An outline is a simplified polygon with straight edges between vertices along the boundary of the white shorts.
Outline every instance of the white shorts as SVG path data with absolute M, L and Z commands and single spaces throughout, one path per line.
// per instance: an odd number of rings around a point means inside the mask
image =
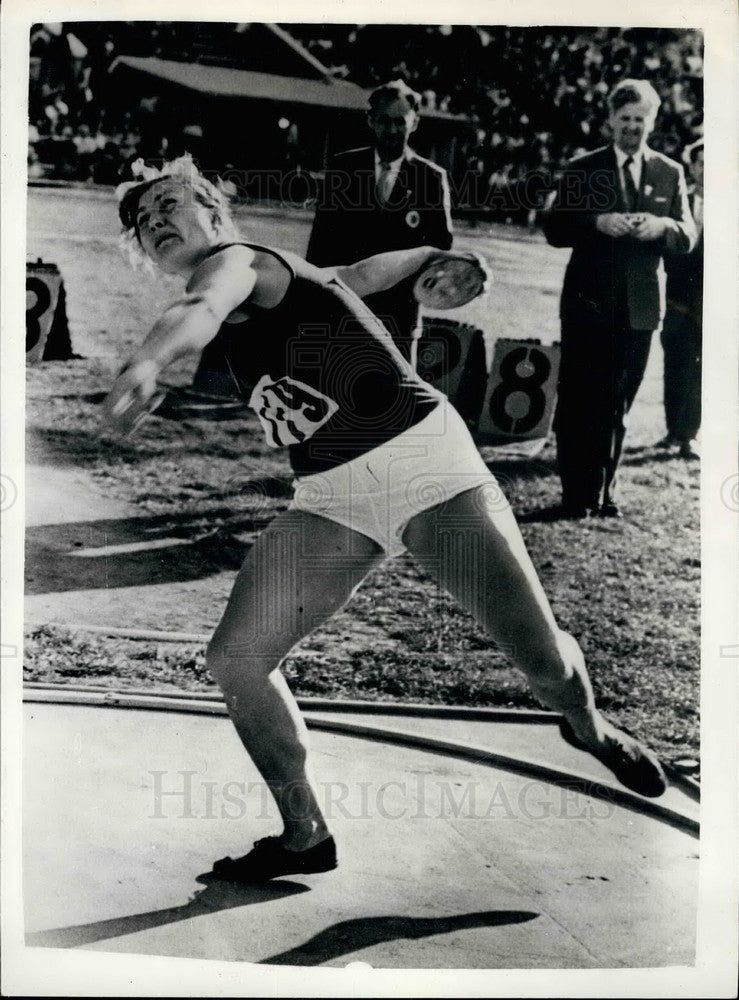
M 334 521 L 373 539 L 391 557 L 406 551 L 401 537 L 408 523 L 416 514 L 434 507 L 472 488 L 485 485 L 485 507 L 500 510 L 508 505 L 495 479 L 483 461 L 461 417 L 445 399 L 434 410 L 416 425 L 387 442 L 352 460 L 324 472 L 296 478 L 294 482 L 294 497 L 289 509 L 304 511 Z

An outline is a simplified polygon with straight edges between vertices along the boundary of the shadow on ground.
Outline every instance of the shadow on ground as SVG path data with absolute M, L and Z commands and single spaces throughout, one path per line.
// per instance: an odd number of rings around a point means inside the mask
M 552 454 L 550 457 L 532 459 L 520 458 L 486 458 L 485 463 L 488 468 L 503 486 L 508 482 L 537 480 L 557 475 L 556 457 Z
M 492 910 L 446 917 L 422 918 L 399 916 L 369 917 L 343 921 L 325 929 L 302 945 L 263 960 L 258 964 L 281 965 L 316 966 L 356 951 L 394 940 L 415 939 L 472 928 L 500 926 L 526 922 L 536 918 L 539 914 L 529 911 L 507 910 Z
M 27 461 L 61 467 L 87 468 L 96 466 L 102 461 L 113 463 L 133 463 L 165 455 L 167 449 L 155 441 L 145 445 L 139 438 L 134 445 L 124 439 L 81 430 L 68 430 L 61 428 L 46 428 L 30 427 L 27 434 L 26 455 Z
M 651 467 L 655 465 L 671 462 L 677 463 L 685 465 L 689 465 L 684 459 L 680 458 L 676 451 L 671 451 L 640 449 L 635 449 L 624 454 L 621 465 L 629 467 Z
M 259 964 L 272 965 L 317 966 L 360 950 L 390 941 L 416 939 L 473 928 L 502 926 L 531 921 L 540 915 L 532 911 L 512 910 L 490 910 L 444 917 L 422 918 L 403 916 L 365 917 L 342 921 L 324 929 L 303 944 L 261 960 Z M 262 885 L 241 886 L 220 882 L 211 884 L 183 905 L 95 922 L 29 933 L 24 937 L 27 947 L 78 948 L 183 921 L 187 921 L 220 911 L 264 903 L 309 891 L 306 885 L 289 881 L 279 881 Z M 240 960 L 254 960 L 253 956 L 246 954 Z
M 240 536 L 263 529 L 271 521 L 272 514 L 263 516 L 233 515 L 232 510 L 220 510 L 198 515 L 163 515 L 34 526 L 26 530 L 26 593 L 30 595 L 103 588 L 129 587 L 196 580 L 227 570 L 238 569 L 251 542 Z
M 251 434 L 251 424 L 243 418 L 229 422 L 240 430 L 234 443 L 203 438 L 197 429 L 207 422 L 193 418 L 176 421 L 160 421 L 153 418 L 143 425 L 134 438 L 129 439 L 111 432 L 88 431 L 83 429 L 72 430 L 54 427 L 30 427 L 27 436 L 27 461 L 64 467 L 96 468 L 102 461 L 112 465 L 141 463 L 155 458 L 170 457 L 183 451 L 190 455 L 239 460 L 244 457 L 245 442 Z M 194 432 L 183 440 L 183 431 Z
M 262 885 L 240 886 L 219 882 L 195 893 L 194 897 L 183 905 L 90 923 L 29 933 L 24 937 L 27 947 L 75 948 L 140 932 L 224 910 L 267 902 L 309 891 L 307 886 L 289 881 L 280 881 Z

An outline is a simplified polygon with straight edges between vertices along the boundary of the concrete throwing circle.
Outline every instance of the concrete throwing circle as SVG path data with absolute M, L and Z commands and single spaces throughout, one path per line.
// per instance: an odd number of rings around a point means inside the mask
M 254 839 L 279 830 L 277 812 L 227 718 L 168 712 L 40 703 L 25 705 L 24 842 L 26 941 L 28 945 L 298 966 L 340 966 L 359 961 L 377 968 L 596 968 L 676 966 L 693 964 L 698 855 L 696 839 L 687 832 L 603 798 L 488 765 L 336 733 L 312 732 L 318 787 L 339 847 L 339 869 L 329 874 L 287 877 L 256 887 L 196 881 L 218 857 L 246 852 Z

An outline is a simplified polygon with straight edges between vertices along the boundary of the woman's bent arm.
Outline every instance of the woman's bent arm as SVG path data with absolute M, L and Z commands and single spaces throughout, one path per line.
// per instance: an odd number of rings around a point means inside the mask
M 328 268 L 361 298 L 385 290 L 414 275 L 435 255 L 444 256 L 445 253 L 430 245 L 417 248 L 385 252 L 359 261 L 352 265 Z

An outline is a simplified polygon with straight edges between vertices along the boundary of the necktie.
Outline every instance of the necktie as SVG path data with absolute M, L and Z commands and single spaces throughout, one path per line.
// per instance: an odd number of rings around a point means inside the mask
M 392 168 L 392 164 L 388 163 L 380 163 L 380 173 L 377 182 L 376 190 L 378 200 L 381 205 L 387 204 L 393 187 Z
M 628 156 L 625 160 L 623 166 L 625 197 L 627 207 L 627 211 L 632 212 L 636 209 L 638 200 L 638 194 L 631 169 L 634 160 L 632 156 Z

